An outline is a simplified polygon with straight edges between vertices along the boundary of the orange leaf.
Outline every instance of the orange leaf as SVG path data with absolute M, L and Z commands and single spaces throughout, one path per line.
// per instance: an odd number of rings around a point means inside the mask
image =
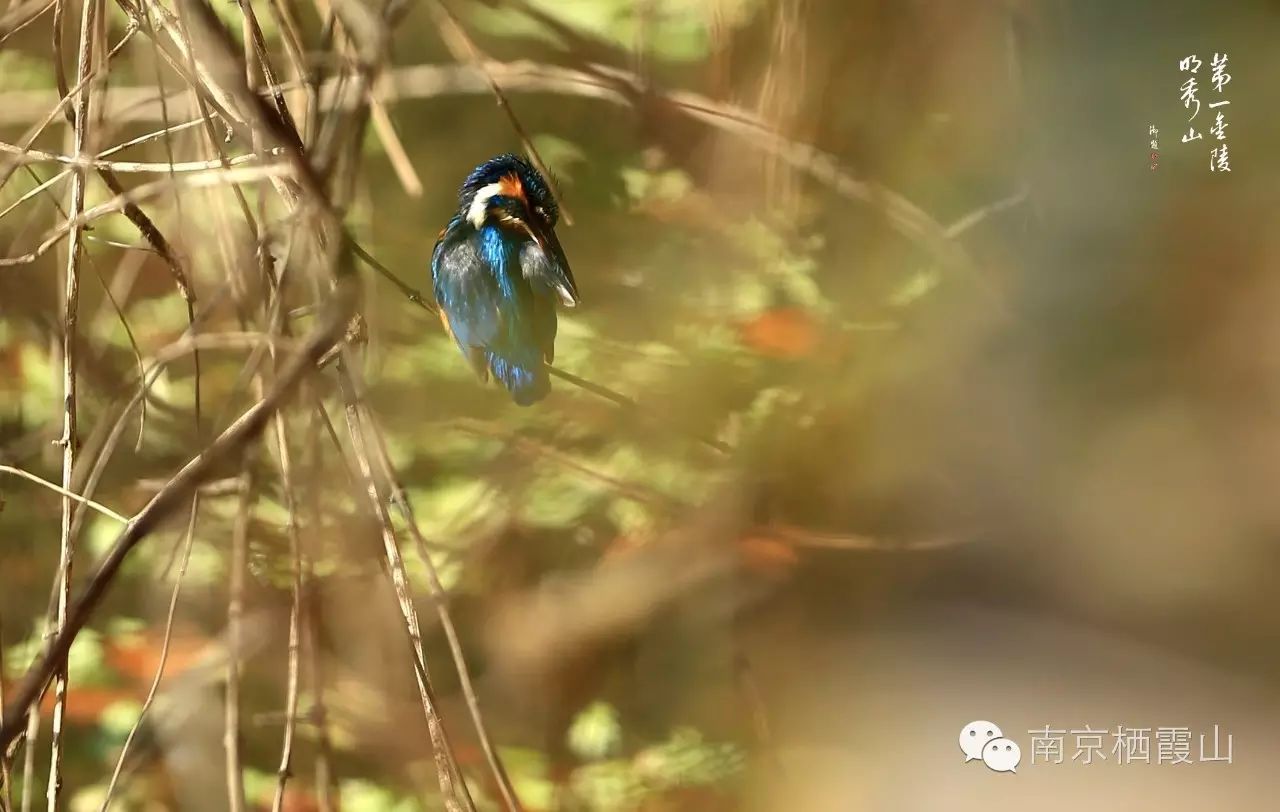
M 145 686 L 150 683 L 159 665 L 162 648 L 162 637 L 158 632 L 148 631 L 139 638 L 123 642 L 109 642 L 105 647 L 104 656 L 107 664 L 119 674 Z M 166 676 L 171 677 L 188 670 L 204 656 L 209 643 L 207 639 L 193 635 L 180 635 L 175 633 L 171 641 L 165 667 Z
M 766 310 L 753 318 L 738 324 L 739 339 L 745 347 L 767 357 L 786 359 L 794 359 L 809 356 L 815 351 L 820 338 L 818 326 L 810 315 L 801 308 L 787 306 Z
M 792 545 L 785 541 L 764 536 L 746 536 L 737 541 L 738 554 L 743 566 L 750 571 L 766 575 L 784 575 L 798 563 L 799 558 Z

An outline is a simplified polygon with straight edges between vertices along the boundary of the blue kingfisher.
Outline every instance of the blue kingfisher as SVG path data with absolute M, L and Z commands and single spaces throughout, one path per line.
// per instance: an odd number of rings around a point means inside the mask
M 557 327 L 556 302 L 572 308 L 580 301 L 576 283 L 554 231 L 559 211 L 546 181 L 535 168 L 518 156 L 505 153 L 482 163 L 472 171 L 460 188 L 458 210 L 439 237 L 431 259 L 433 289 L 442 322 L 478 375 L 485 381 L 491 373 L 506 388 L 517 405 L 528 406 L 545 397 L 550 388 L 547 364 L 553 361 Z

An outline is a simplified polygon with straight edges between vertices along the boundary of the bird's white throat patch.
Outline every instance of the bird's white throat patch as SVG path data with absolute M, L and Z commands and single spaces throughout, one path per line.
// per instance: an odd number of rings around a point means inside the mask
M 490 199 L 502 192 L 502 184 L 495 182 L 480 188 L 476 193 L 468 209 L 467 219 L 477 230 L 482 226 Z

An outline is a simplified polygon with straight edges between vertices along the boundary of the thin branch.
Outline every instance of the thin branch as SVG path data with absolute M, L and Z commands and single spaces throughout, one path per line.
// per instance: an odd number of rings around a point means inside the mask
M 1006 197 L 975 209 L 952 223 L 945 228 L 945 235 L 952 239 L 957 238 L 990 217 L 1021 204 L 1028 198 L 1030 191 L 1029 187 L 1024 187 Z
M 442 796 L 450 812 L 462 809 L 470 811 L 475 809 L 470 793 L 461 775 L 441 717 L 439 713 L 424 656 L 419 622 L 398 542 L 390 518 L 374 477 L 367 444 L 355 396 L 354 381 L 349 375 L 340 375 L 345 403 L 345 413 L 352 449 L 372 512 L 378 521 L 393 587 L 409 639 L 419 694 L 431 739 Z M 340 372 L 348 369 L 344 360 L 340 365 Z
M 64 155 L 0 142 L 0 152 L 14 156 L 16 163 L 20 165 L 45 162 L 53 162 L 80 169 L 88 168 L 123 173 L 182 174 L 224 168 L 224 163 L 220 160 L 169 162 L 115 161 L 99 158 L 93 158 Z M 257 157 L 253 155 L 242 155 L 229 159 L 228 165 L 235 166 L 253 162 Z
M 35 0 L 21 5 L 13 4 L 0 19 L 0 46 L 12 35 L 17 33 L 35 21 L 46 12 L 53 8 L 57 5 L 57 0 Z
M 527 62 L 502 63 L 482 60 L 458 65 L 421 65 L 389 70 L 377 87 L 379 97 L 388 100 L 423 98 L 452 94 L 493 93 L 493 84 L 500 84 L 504 91 L 547 92 L 589 97 L 624 106 L 636 106 L 644 98 L 659 99 L 697 121 L 739 137 L 851 199 L 857 200 L 882 211 L 895 231 L 911 241 L 923 245 L 948 267 L 972 268 L 966 253 L 939 222 L 904 196 L 880 184 L 853 178 L 833 156 L 811 145 L 785 137 L 748 110 L 691 92 L 669 91 L 643 83 L 635 74 L 619 69 L 596 65 L 585 71 Z M 147 89 L 120 89 L 116 95 L 137 107 L 130 115 L 141 116 L 146 110 L 138 101 L 154 95 Z M 336 81 L 329 81 L 320 92 L 322 106 L 344 103 L 336 93 Z M 42 109 L 32 95 L 15 98 L 15 103 L 31 109 Z M 440 18 L 444 30 L 453 30 L 447 16 Z M 460 41 L 454 45 L 465 51 L 466 45 Z M 10 114 L 0 112 L 0 121 Z M 1 111 L 13 105 L 0 105 Z
M 375 441 L 380 473 L 389 485 L 391 501 L 396 507 L 415 542 L 418 553 L 427 571 L 429 590 L 447 641 L 467 706 L 483 752 L 507 808 L 513 812 L 518 812 L 522 809 L 515 789 L 493 744 L 483 717 L 458 634 L 448 607 L 447 595 L 403 487 L 393 467 L 384 437 L 379 427 L 365 407 L 365 418 Z
M 296 728 L 299 688 L 299 676 L 302 600 L 304 585 L 302 557 L 296 497 L 293 482 L 291 457 L 287 442 L 285 420 L 278 413 L 275 419 L 278 460 L 286 509 L 288 513 L 288 531 L 293 572 L 289 624 L 284 733 L 277 775 L 276 790 L 272 806 L 273 812 L 281 812 L 284 804 L 286 784 L 291 774 L 291 764 Z
M 303 593 L 303 626 L 313 700 L 312 715 L 315 723 L 317 743 L 314 785 L 321 812 L 333 812 L 337 793 L 336 777 L 333 768 L 333 750 L 329 727 L 326 693 L 326 680 L 321 649 L 320 620 L 312 574 L 313 555 L 303 557 L 305 589 Z M 322 481 L 323 446 L 319 437 L 321 421 L 325 422 L 332 439 L 337 440 L 320 401 L 316 398 L 317 413 L 313 413 L 310 420 L 306 447 L 311 450 L 310 467 L 311 492 L 309 502 L 311 523 L 314 528 L 322 528 L 322 515 L 319 491 Z M 348 475 L 348 485 L 355 481 Z
M 82 250 L 82 225 L 73 225 L 70 233 L 65 274 L 62 353 L 63 429 L 59 442 L 62 448 L 62 490 L 69 491 L 73 483 L 78 441 L 77 420 L 77 373 L 79 290 Z M 75 103 L 74 128 L 74 149 L 77 154 L 85 153 L 87 146 L 91 94 L 84 79 L 92 71 L 93 49 L 99 0 L 85 0 L 82 9 L 77 67 L 78 95 Z M 48 812 L 57 812 L 62 789 L 63 728 L 65 721 L 68 684 L 68 673 L 65 660 L 60 658 L 54 662 L 55 700 L 53 712 L 49 775 L 46 795 Z M 75 538 L 72 533 L 75 501 L 65 494 L 62 501 L 60 542 L 59 581 L 54 629 L 56 635 L 62 635 L 68 626 Z M 69 216 L 74 224 L 84 209 L 87 178 L 84 170 L 73 173 Z
M 106 300 L 117 315 L 125 332 L 136 362 L 139 372 L 143 372 L 143 363 L 140 351 L 133 331 L 124 312 L 93 258 L 91 254 L 84 254 L 91 268 L 103 287 Z M 50 200 L 60 215 L 69 220 L 70 215 L 64 212 L 57 198 L 51 193 Z M 71 536 L 77 537 L 82 513 L 78 513 L 72 524 Z M 28 165 L 25 169 L 35 180 L 39 180 L 38 175 Z M 192 302 L 188 299 L 188 308 L 189 318 L 193 315 L 190 306 Z M 87 234 L 81 236 L 87 240 L 93 240 L 94 236 Z M 47 184 L 40 184 L 36 189 L 43 189 Z M 143 419 L 145 419 L 145 400 L 143 406 Z M 63 174 L 68 174 L 73 170 L 66 170 Z M 197 392 L 197 413 L 199 409 Z
M 770 525 L 762 529 L 762 535 L 774 537 L 794 546 L 865 552 L 929 552 L 963 545 L 972 535 L 949 534 L 907 539 L 880 538 L 861 534 L 850 534 L 825 533 L 787 525 Z
M 248 550 L 248 531 L 255 497 L 249 460 L 246 456 L 241 459 L 240 492 L 231 540 L 227 613 L 228 653 L 225 672 L 227 683 L 224 705 L 224 768 L 229 807 L 234 812 L 243 812 L 246 806 L 241 752 L 240 695 L 241 652 L 243 645 L 243 625 L 245 578 Z
M 150 388 L 168 363 L 187 354 L 194 355 L 200 349 L 217 349 L 254 347 L 270 337 L 257 334 L 240 335 L 233 333 L 210 335 L 191 335 L 191 326 L 185 336 L 160 352 L 152 361 L 150 367 L 144 366 L 144 371 L 129 400 L 119 410 L 84 485 L 83 494 L 86 498 L 93 494 L 124 433 L 128 418 L 135 407 L 144 407 Z M 77 512 L 75 528 L 79 526 L 84 511 Z
M 40 724 L 39 708 L 34 706 L 27 711 L 26 726 L 24 731 L 26 748 L 24 755 L 23 776 L 23 787 L 20 802 L 20 808 L 22 812 L 30 812 L 35 794 L 35 769 L 36 747 L 39 738 Z
M 0 812 L 12 812 L 12 781 L 10 760 L 4 751 L 0 749 Z M 0 611 L 0 709 L 4 704 L 4 684 L 6 675 L 3 613 Z
M 423 186 L 391 119 L 385 103 L 366 86 L 364 90 L 364 102 L 367 104 L 374 133 L 382 144 L 387 158 L 404 190 L 411 197 L 422 197 Z M 359 45 L 349 36 L 339 41 L 339 53 L 352 57 L 357 61 L 361 59 Z M 323 16 L 332 11 L 327 0 L 316 0 L 317 11 Z M 280 90 L 272 90 L 278 94 Z
M 123 744 L 110 779 L 99 812 L 106 812 L 110 805 L 131 745 L 156 697 L 167 663 L 171 644 L 176 608 L 187 569 L 194 541 L 199 499 L 198 489 L 193 495 L 193 502 L 182 546 L 182 552 L 170 597 L 159 658 L 149 689 L 138 715 Z
M 103 159 L 132 147 L 163 139 L 168 143 L 169 136 L 195 127 L 203 126 L 208 119 L 202 118 L 196 118 L 179 124 L 167 125 L 158 130 L 132 138 L 98 153 L 96 158 Z M 159 96 L 163 102 L 163 93 Z
M 126 201 L 123 211 L 143 237 L 164 260 L 176 287 L 185 304 L 189 333 L 196 331 L 195 307 L 195 293 L 188 274 L 172 249 L 171 244 L 154 222 L 136 203 Z M 196 438 L 202 441 L 202 363 L 200 355 L 197 351 L 193 356 L 194 377 L 193 388 L 194 411 L 193 418 Z M 98 170 L 104 182 L 114 195 L 123 195 L 125 190 L 113 170 Z M 171 139 L 165 137 L 164 144 L 169 170 L 168 176 L 171 182 L 177 180 L 173 169 L 175 162 Z M 144 17 L 154 53 L 158 53 L 159 47 L 155 40 L 155 31 L 150 19 L 150 3 Z M 163 96 L 164 88 L 159 58 L 155 63 L 157 86 Z M 181 202 L 175 193 L 174 199 L 179 228 L 183 225 Z M 168 107 L 161 101 L 161 112 L 164 129 L 169 130 Z M 146 407 L 144 400 L 139 427 L 139 443 L 141 442 Z M 192 511 L 198 510 L 198 495 L 193 497 Z M 140 27 L 136 19 L 130 19 L 131 30 Z
M 21 140 L 21 149 L 25 150 L 30 147 L 47 126 L 61 114 L 66 117 L 70 126 L 75 127 L 74 117 L 69 111 L 70 104 L 76 100 L 89 83 L 131 39 L 137 29 L 131 25 L 125 32 L 117 43 L 107 54 L 103 64 L 95 67 L 82 77 L 73 88 L 67 88 L 61 60 L 61 52 L 62 2 L 57 2 L 55 6 L 54 23 L 54 58 L 58 91 L 57 103 L 42 116 L 39 121 L 24 134 Z M 5 185 L 19 164 L 14 161 L 0 162 L 0 188 Z M 106 108 L 99 104 L 100 114 L 106 112 Z
M 0 211 L 0 219 L 2 219 L 23 203 L 32 198 L 39 195 L 58 182 L 70 175 L 73 170 L 67 169 L 56 174 L 25 193 L 2 211 Z
M 411 302 L 430 313 L 435 314 L 439 311 L 433 300 L 425 297 L 420 291 L 405 283 L 389 269 L 370 254 L 355 240 L 351 238 L 350 243 L 354 253 L 372 267 L 378 273 L 390 282 Z
M 130 519 L 103 505 L 50 482 L 22 469 L 8 465 L 0 464 L 0 472 L 12 474 L 29 480 L 63 496 L 81 503 L 103 515 L 107 516 L 123 524 L 127 524 Z
M 152 500 L 134 517 L 117 538 L 68 615 L 65 627 L 49 643 L 25 677 L 5 710 L 0 728 L 0 749 L 6 748 L 19 734 L 27 715 L 77 635 L 94 613 L 129 553 L 178 507 L 186 502 L 194 490 L 214 475 L 223 464 L 258 438 L 277 409 L 294 393 L 304 376 L 312 371 L 316 362 L 338 338 L 353 303 L 354 291 L 350 275 L 344 274 L 339 277 L 330 305 L 298 352 L 283 367 L 271 391 L 225 430 L 208 448 L 188 462 Z
M 21 265 L 33 262 L 57 244 L 74 229 L 106 216 L 123 211 L 131 203 L 135 203 L 155 197 L 165 192 L 275 179 L 287 174 L 290 168 L 284 164 L 238 166 L 230 170 L 214 169 L 185 175 L 174 181 L 156 181 L 133 188 L 102 203 L 85 210 L 74 219 L 54 229 L 46 235 L 37 248 L 23 255 L 0 258 L 0 267 Z
M 407 195 L 414 198 L 420 198 L 423 194 L 423 186 L 398 134 L 384 102 L 371 94 L 369 101 L 372 127 L 383 145 L 388 160 Z
M 307 586 L 305 578 L 297 496 L 294 480 L 294 465 L 288 438 L 288 429 L 284 415 L 278 412 L 274 419 L 276 454 L 284 502 L 288 517 L 287 531 L 289 539 L 292 569 L 291 602 L 289 623 L 285 718 L 276 788 L 272 806 L 273 812 L 282 812 L 287 782 L 291 774 L 293 748 L 296 732 L 299 685 L 302 603 Z M 282 314 L 285 297 L 284 275 L 273 275 L 264 243 L 258 246 L 264 284 L 273 288 L 274 301 L 268 314 L 269 334 L 273 337 L 289 326 Z M 256 30 L 257 24 L 250 11 L 245 17 Z M 262 67 L 266 76 L 270 76 L 270 68 L 264 60 Z M 273 347 L 271 354 L 273 362 L 279 364 Z

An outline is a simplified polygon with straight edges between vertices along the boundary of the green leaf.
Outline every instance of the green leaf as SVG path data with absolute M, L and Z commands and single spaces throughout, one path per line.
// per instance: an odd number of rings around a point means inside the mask
M 591 810 L 613 810 L 628 809 L 643 799 L 646 793 L 646 788 L 635 774 L 629 761 L 613 760 L 590 764 L 575 770 L 571 777 L 570 784 L 574 795 Z
M 462 478 L 454 480 L 446 480 L 429 489 L 414 488 L 408 489 L 408 498 L 424 535 L 444 538 L 476 521 L 492 516 L 501 502 L 498 494 L 486 481 L 472 478 Z
M 413 812 L 423 808 L 412 799 L 399 796 L 389 789 L 367 780 L 354 779 L 341 782 L 339 789 L 340 807 L 345 812 Z
M 594 483 L 580 475 L 571 474 L 553 469 L 550 473 L 540 476 L 527 488 L 522 496 L 520 515 L 525 522 L 533 525 L 554 528 L 566 527 L 576 522 L 599 500 L 608 487 L 601 483 Z
M 605 702 L 597 701 L 581 711 L 573 720 L 567 734 L 567 742 L 571 751 L 581 759 L 591 761 L 600 760 L 616 754 L 620 751 L 622 739 L 622 730 L 618 712 L 613 706 Z
M 68 680 L 75 685 L 103 685 L 111 682 L 111 676 L 105 664 L 102 635 L 95 630 L 86 628 L 81 630 L 76 636 L 68 652 L 67 663 Z
M 135 700 L 119 700 L 108 705 L 99 716 L 98 723 L 100 730 L 107 736 L 117 743 L 123 743 L 130 731 L 137 722 L 141 714 L 142 704 Z

